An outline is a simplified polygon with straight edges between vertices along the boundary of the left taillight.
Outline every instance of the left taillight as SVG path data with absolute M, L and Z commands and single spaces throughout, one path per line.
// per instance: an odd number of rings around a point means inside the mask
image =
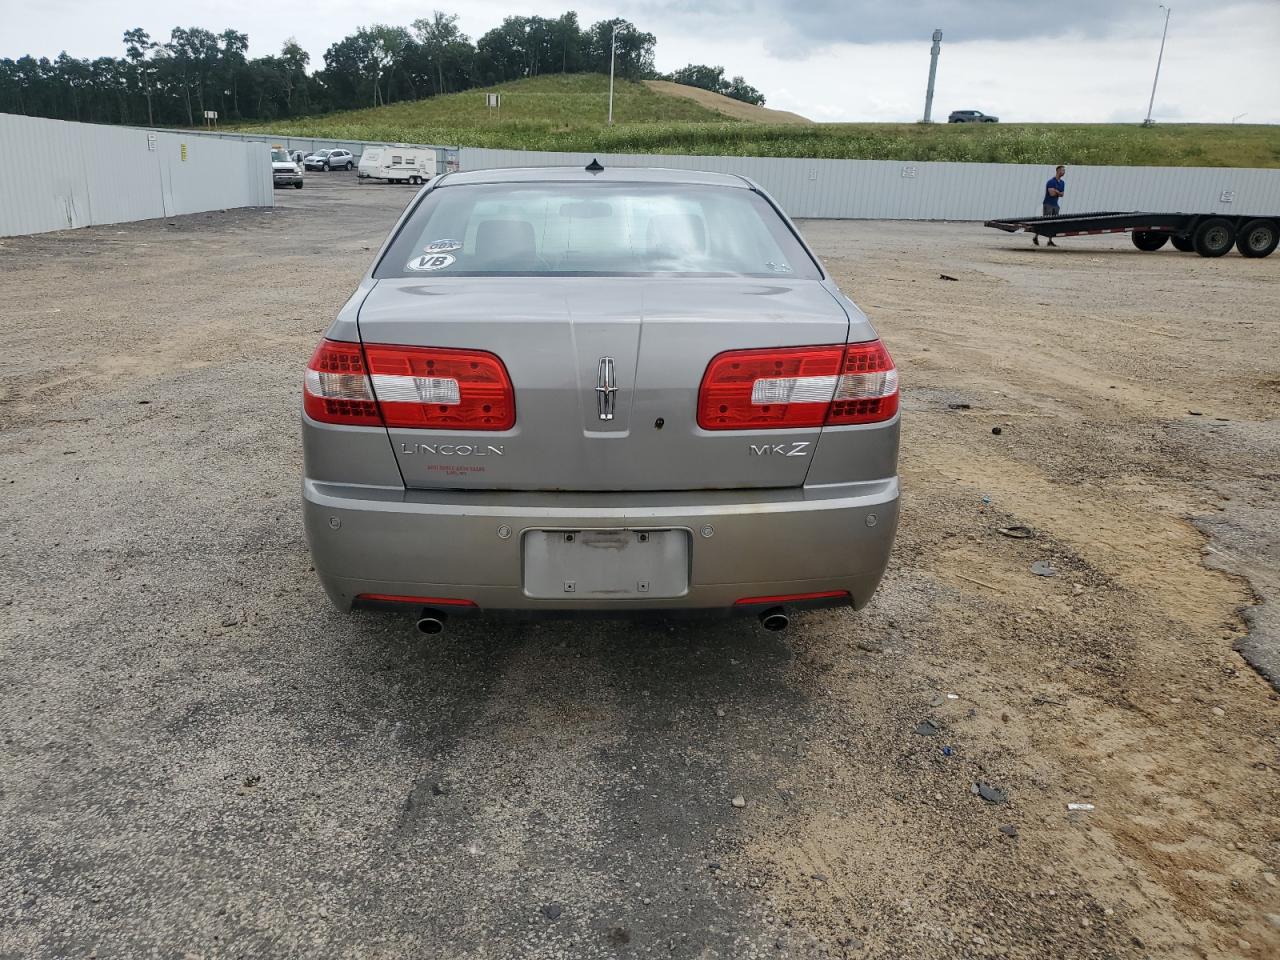
M 879 340 L 850 344 L 740 350 L 719 354 L 711 360 L 703 377 L 698 400 L 698 424 L 704 430 L 755 430 L 873 423 L 891 419 L 898 412 L 898 375 L 892 359 Z
M 307 367 L 304 382 L 304 410 L 309 417 L 320 422 L 364 426 L 382 426 L 383 422 L 371 387 L 361 344 L 326 340 L 318 346 Z
M 479 431 L 506 431 L 515 425 L 514 389 L 503 362 L 495 355 L 486 351 L 379 344 L 357 344 L 324 340 L 307 369 L 304 407 L 309 416 L 323 422 L 405 428 Z

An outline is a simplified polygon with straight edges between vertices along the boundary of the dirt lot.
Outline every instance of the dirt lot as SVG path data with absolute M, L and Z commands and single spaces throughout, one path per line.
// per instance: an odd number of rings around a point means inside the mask
M 298 392 L 305 359 L 410 192 L 311 174 L 305 191 L 280 191 L 276 207 L 0 241 L 0 520 L 0 958 L 431 957 L 1261 958 L 1280 954 L 1280 698 L 1234 648 L 1277 671 L 1274 608 L 1280 529 L 1280 262 L 1136 252 L 1125 239 L 1080 239 L 1049 250 L 969 224 L 808 223 L 803 228 L 847 291 L 874 317 L 900 364 L 905 387 L 903 524 L 891 572 L 868 611 L 813 613 L 779 636 L 751 624 L 467 624 L 429 641 L 383 615 L 334 613 L 311 573 L 299 516 Z M 999 534 L 1014 523 L 1032 527 L 1030 540 Z M 1030 573 L 1045 558 L 1057 576 Z

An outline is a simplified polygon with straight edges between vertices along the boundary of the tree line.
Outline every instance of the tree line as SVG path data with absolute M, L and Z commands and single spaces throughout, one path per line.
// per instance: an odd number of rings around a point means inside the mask
M 54 59 L 28 56 L 0 59 L 0 112 L 91 122 L 180 126 L 201 125 L 205 111 L 217 111 L 220 122 L 284 118 L 419 99 L 549 73 L 609 72 L 610 48 L 616 34 L 616 73 L 626 79 L 668 79 L 709 89 L 747 102 L 763 104 L 765 98 L 740 76 L 726 80 L 723 68 L 692 64 L 665 76 L 654 69 L 655 36 L 618 17 L 582 27 L 574 11 L 555 18 L 512 16 L 474 42 L 460 30 L 457 15 L 436 11 L 406 27 L 377 24 L 361 28 L 326 49 L 322 68 L 310 72 L 311 57 L 293 38 L 284 43 L 279 54 L 248 59 L 248 34 L 228 28 L 219 33 L 197 27 L 174 27 L 167 42 L 156 40 L 140 27 L 123 32 L 124 56 L 77 59 L 63 52 Z

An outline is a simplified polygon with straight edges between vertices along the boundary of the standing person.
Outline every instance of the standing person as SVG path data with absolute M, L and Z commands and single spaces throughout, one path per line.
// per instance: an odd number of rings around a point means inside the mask
M 1059 199 L 1065 194 L 1065 166 L 1060 165 L 1056 167 L 1055 176 L 1049 179 L 1046 184 L 1044 197 L 1042 203 L 1042 216 L 1050 217 L 1059 215 L 1060 211 Z M 1032 244 L 1039 245 L 1039 234 L 1034 234 Z M 1048 241 L 1048 246 L 1056 246 L 1051 236 Z

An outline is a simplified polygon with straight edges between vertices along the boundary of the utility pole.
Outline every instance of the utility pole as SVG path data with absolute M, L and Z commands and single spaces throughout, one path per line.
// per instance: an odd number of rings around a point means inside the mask
M 1166 14 L 1163 33 L 1159 52 L 1147 117 L 1142 126 L 1153 126 L 1152 113 L 1163 53 L 1167 32 L 1171 8 L 1161 3 L 1158 7 L 1166 10 Z
M 932 36 L 931 56 L 923 122 L 927 123 L 931 122 L 931 112 L 935 86 L 935 80 L 941 40 L 943 35 L 941 29 L 935 29 Z
M 612 126 L 613 120 L 614 82 L 616 51 L 617 24 L 613 25 L 611 44 L 610 71 L 609 99 L 608 118 L 608 124 Z

